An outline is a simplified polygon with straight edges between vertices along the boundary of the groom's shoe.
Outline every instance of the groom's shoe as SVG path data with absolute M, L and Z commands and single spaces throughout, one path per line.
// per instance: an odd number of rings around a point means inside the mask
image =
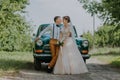
M 47 66 L 47 71 L 48 73 L 52 73 L 53 69 L 54 68 L 48 67 Z

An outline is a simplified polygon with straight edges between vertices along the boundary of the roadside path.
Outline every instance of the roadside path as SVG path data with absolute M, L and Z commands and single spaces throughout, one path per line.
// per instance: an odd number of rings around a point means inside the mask
M 120 72 L 115 69 L 112 68 L 108 65 L 102 62 L 101 62 L 95 58 L 90 58 L 87 62 L 88 70 L 89 68 L 89 73 L 77 75 L 55 75 L 46 73 L 46 65 L 44 65 L 42 71 L 36 71 L 32 69 L 33 70 L 21 70 L 18 75 L 13 77 L 14 76 L 5 76 L 1 78 L 0 79 L 1 80 L 120 80 Z

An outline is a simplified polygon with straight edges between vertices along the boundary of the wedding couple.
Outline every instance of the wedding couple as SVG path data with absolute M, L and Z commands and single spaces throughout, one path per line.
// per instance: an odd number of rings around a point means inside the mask
M 55 23 L 50 25 L 40 33 L 39 37 L 36 40 L 40 39 L 42 35 L 49 30 L 50 30 L 52 34 L 51 35 L 50 46 L 52 57 L 52 59 L 48 65 L 48 71 L 49 73 L 53 72 L 55 74 L 79 74 L 88 72 L 88 70 L 85 63 L 84 62 L 81 54 L 78 49 L 77 45 L 75 41 L 75 36 L 73 26 L 71 23 L 70 17 L 68 16 L 64 16 L 62 20 L 60 16 L 56 16 L 54 19 L 54 21 Z M 60 24 L 63 23 L 63 25 Z

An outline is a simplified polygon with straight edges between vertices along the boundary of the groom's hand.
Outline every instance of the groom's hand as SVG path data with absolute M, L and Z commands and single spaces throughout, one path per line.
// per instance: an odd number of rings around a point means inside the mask
M 60 42 L 58 40 L 55 45 L 58 46 L 59 46 Z
M 59 41 L 57 41 L 56 44 L 59 45 Z

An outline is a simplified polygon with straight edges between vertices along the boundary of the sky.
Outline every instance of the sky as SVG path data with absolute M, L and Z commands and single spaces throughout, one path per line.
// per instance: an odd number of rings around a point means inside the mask
M 31 23 L 34 27 L 34 28 L 33 32 L 35 33 L 38 28 L 39 25 L 42 24 L 49 23 L 53 23 L 53 20 L 55 16 L 66 16 L 66 15 L 71 17 L 71 20 L 72 22 L 76 27 L 78 34 L 80 35 L 84 32 L 90 31 L 93 32 L 93 19 L 90 15 L 90 14 L 85 11 L 82 7 L 82 3 L 81 5 L 77 0 L 30 0 L 30 5 L 27 6 L 26 10 L 27 12 L 25 16 L 26 16 L 27 21 L 30 21 Z M 96 17 L 95 23 L 95 27 L 96 29 L 100 26 L 102 22 Z

